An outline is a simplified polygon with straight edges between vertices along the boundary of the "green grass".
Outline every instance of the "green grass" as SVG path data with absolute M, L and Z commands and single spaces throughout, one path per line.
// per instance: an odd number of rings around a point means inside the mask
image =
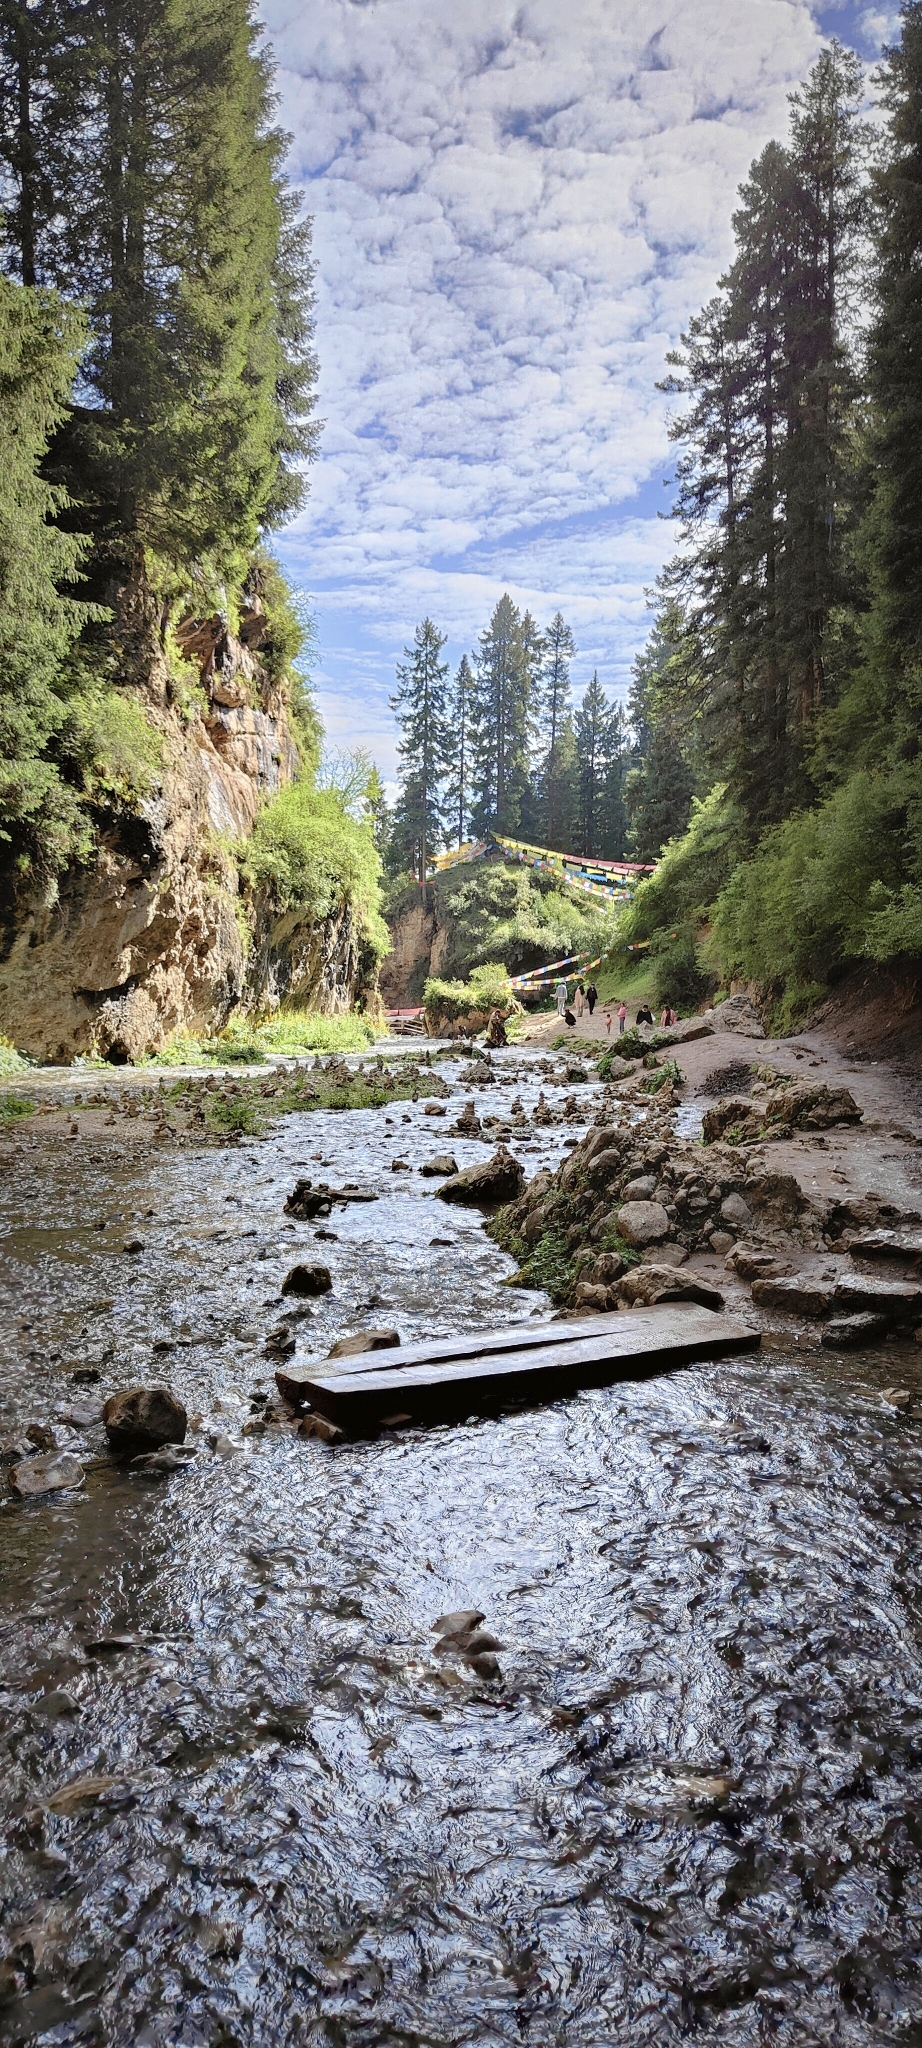
M 258 1023 L 243 1018 L 235 1019 L 218 1035 L 208 1039 L 180 1033 L 174 1034 L 167 1046 L 138 1063 L 144 1066 L 216 1067 L 235 1063 L 258 1064 L 272 1053 L 294 1057 L 303 1053 L 332 1054 L 365 1051 L 384 1028 L 355 1012 L 334 1016 L 308 1011 L 283 1011 Z
M 673 1058 L 668 1058 L 640 1084 L 638 1092 L 654 1097 L 668 1082 L 680 1086 L 684 1081 L 684 1075 L 677 1062 Z
M 27 1098 L 15 1095 L 0 1096 L 0 1124 L 14 1121 L 19 1118 L 26 1117 L 34 1114 L 37 1106 L 34 1102 Z

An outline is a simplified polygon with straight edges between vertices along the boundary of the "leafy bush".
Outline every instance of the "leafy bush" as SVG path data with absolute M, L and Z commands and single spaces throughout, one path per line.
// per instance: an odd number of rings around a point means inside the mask
M 659 932 L 651 943 L 649 952 L 652 974 L 654 1005 L 660 1009 L 667 1004 L 685 1014 L 694 1010 L 716 987 L 718 977 L 701 964 L 696 927 L 689 919 L 676 929 Z
M 260 814 L 241 861 L 242 876 L 251 889 L 264 891 L 279 914 L 294 909 L 314 921 L 322 921 L 339 903 L 350 902 L 363 935 L 379 958 L 389 950 L 390 936 L 380 914 L 380 861 L 374 845 L 370 821 L 349 816 L 336 789 L 317 789 L 307 776 L 279 792 Z
M 888 958 L 891 950 L 910 950 L 919 944 L 919 925 L 913 913 L 916 892 L 906 879 L 918 865 L 914 838 L 915 794 L 906 772 L 876 775 L 859 769 L 823 803 L 793 816 L 763 838 L 754 856 L 740 866 L 720 894 L 713 931 L 725 973 L 747 977 L 774 991 L 792 1020 L 840 964 L 865 956 Z
M 474 1012 L 498 1009 L 504 1017 L 517 1006 L 505 967 L 500 964 L 473 968 L 467 981 L 451 981 L 432 976 L 425 982 L 424 1003 L 427 1016 L 450 1022 Z
M 445 871 L 432 885 L 439 923 L 448 927 L 448 949 L 444 963 L 446 980 L 467 979 L 474 963 L 505 961 L 510 973 L 519 973 L 550 960 L 581 952 L 604 953 L 612 945 L 615 923 L 612 912 L 600 912 L 598 906 L 563 889 L 552 874 L 513 863 L 486 861 Z M 392 885 L 387 914 L 392 917 L 420 895 L 416 886 L 412 897 L 405 879 Z

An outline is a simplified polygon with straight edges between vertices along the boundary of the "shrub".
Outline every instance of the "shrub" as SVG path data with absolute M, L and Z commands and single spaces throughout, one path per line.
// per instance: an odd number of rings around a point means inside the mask
M 380 914 L 380 861 L 374 845 L 370 821 L 349 816 L 336 789 L 317 789 L 307 776 L 279 792 L 261 812 L 240 864 L 243 879 L 252 889 L 264 891 L 279 914 L 295 908 L 314 922 L 326 918 L 338 903 L 351 903 L 363 935 L 379 959 L 389 950 L 390 936 Z

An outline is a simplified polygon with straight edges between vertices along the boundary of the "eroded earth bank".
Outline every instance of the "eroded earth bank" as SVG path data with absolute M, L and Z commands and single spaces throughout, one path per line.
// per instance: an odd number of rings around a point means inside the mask
M 740 1005 L 708 1033 L 597 1068 L 606 1044 L 527 1046 L 483 1057 L 388 1058 L 186 1079 L 127 1070 L 26 1077 L 8 1091 L 36 1109 L 7 1117 L 2 1156 L 4 1494 L 1 1521 L 4 1841 L 0 2035 L 6 2043 L 497 2044 L 915 2042 L 920 2032 L 922 1685 L 918 1607 L 922 1442 L 915 1400 L 922 1350 L 922 1120 L 910 1062 L 875 1065 L 820 1034 L 768 1043 Z M 280 1396 L 276 1379 L 355 1333 L 396 1330 L 403 1339 L 674 1298 L 714 1300 L 763 1331 L 759 1353 L 446 1427 L 397 1426 L 363 1442 L 328 1442 Z M 102 1404 L 134 1387 L 163 1387 L 184 1416 L 184 1442 L 162 1453 L 108 1441 Z M 461 1173 L 501 1150 L 514 1199 L 495 1211 L 439 1199 L 452 1161 Z M 316 1295 L 282 1291 L 296 1266 L 327 1269 Z M 322 1199 L 285 1210 L 298 1180 Z M 468 1631 L 435 1626 L 460 1611 Z

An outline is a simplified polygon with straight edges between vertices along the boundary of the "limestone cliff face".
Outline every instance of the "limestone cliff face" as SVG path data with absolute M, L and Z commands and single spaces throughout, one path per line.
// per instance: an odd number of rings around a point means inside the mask
M 391 924 L 392 949 L 380 969 L 380 983 L 382 998 L 388 1006 L 395 1008 L 420 1002 L 426 977 L 442 975 L 449 942 L 449 926 L 440 920 L 438 895 L 430 887 L 425 905 L 421 898 L 401 908 Z
M 299 926 L 297 917 L 273 919 L 269 905 L 257 907 L 255 940 L 247 950 L 239 918 L 238 873 L 227 844 L 248 836 L 264 800 L 294 778 L 299 762 L 286 711 L 285 692 L 265 677 L 252 650 L 260 635 L 255 612 L 236 638 L 217 620 L 187 622 L 182 652 L 199 660 L 208 701 L 205 711 L 187 720 L 171 705 L 167 665 L 155 660 L 143 698 L 146 714 L 162 735 L 164 756 L 158 788 L 136 811 L 101 816 L 96 863 L 64 877 L 57 902 L 20 899 L 5 906 L 0 942 L 0 1027 L 17 1046 L 42 1061 L 66 1062 L 90 1052 L 120 1062 L 155 1051 L 175 1029 L 206 1033 L 219 1030 L 238 1003 L 257 1008 L 288 996 L 325 1010 L 348 1008 L 361 970 L 361 951 L 349 906 L 341 906 L 324 924 Z

